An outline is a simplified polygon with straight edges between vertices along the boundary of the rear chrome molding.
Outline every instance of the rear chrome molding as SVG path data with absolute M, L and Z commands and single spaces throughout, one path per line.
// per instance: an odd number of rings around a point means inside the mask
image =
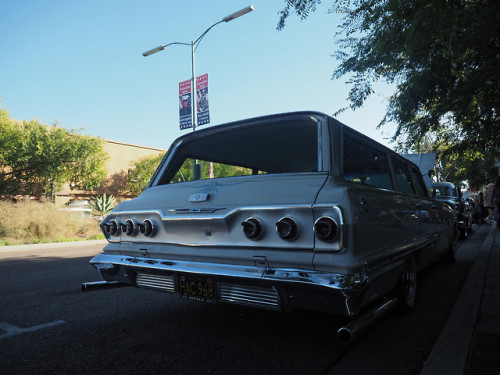
M 265 265 L 256 265 L 250 266 L 223 264 L 146 258 L 106 254 L 102 253 L 93 258 L 90 263 L 100 271 L 101 275 L 105 279 L 106 272 L 100 267 L 104 263 L 108 268 L 111 263 L 117 268 L 123 267 L 147 274 L 158 271 L 163 274 L 176 273 L 186 273 L 196 275 L 208 275 L 222 277 L 228 277 L 252 280 L 299 284 L 323 287 L 329 289 L 335 289 L 345 291 L 359 291 L 365 289 L 368 283 L 368 277 L 366 273 L 342 274 L 302 269 L 272 268 Z
M 114 211 L 100 223 L 104 225 L 109 217 L 113 218 L 131 215 L 156 215 L 163 221 L 197 220 L 205 220 L 209 219 L 214 220 L 227 220 L 232 216 L 240 212 L 257 211 L 286 210 L 311 209 L 312 205 L 302 204 L 298 204 L 294 205 L 280 205 L 258 206 L 241 207 L 233 209 L 227 213 L 207 216 L 195 215 L 202 213 L 211 213 L 210 211 L 216 212 L 216 211 L 226 209 L 223 207 L 218 207 L 207 209 L 192 209 L 169 209 L 165 211 L 174 214 L 183 214 L 179 216 L 173 216 L 167 215 L 161 210 L 153 209 L 155 210 L 136 210 Z
M 394 249 L 388 254 L 378 255 L 374 257 L 367 259 L 365 263 L 368 273 L 389 266 L 393 268 L 398 267 L 405 257 L 412 253 L 425 247 L 426 246 L 431 245 L 436 241 L 436 237 L 433 235 L 429 236 L 426 236 L 409 240 L 407 243 Z

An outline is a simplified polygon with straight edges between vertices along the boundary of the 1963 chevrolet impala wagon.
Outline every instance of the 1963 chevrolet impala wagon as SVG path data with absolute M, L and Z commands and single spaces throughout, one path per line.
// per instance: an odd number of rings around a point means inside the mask
M 373 306 L 367 320 L 397 303 L 409 309 L 415 304 L 417 270 L 439 257 L 454 259 L 455 215 L 450 207 L 430 199 L 418 167 L 394 152 L 326 115 L 314 112 L 298 112 L 256 118 L 208 128 L 182 136 L 174 142 L 143 193 L 133 200 L 121 202 L 100 225 L 109 243 L 101 254 L 90 260 L 104 280 L 113 284 L 127 284 L 172 293 L 198 301 L 233 303 L 270 309 L 309 309 L 353 317 Z M 353 332 L 349 329 L 343 333 L 348 341 Z

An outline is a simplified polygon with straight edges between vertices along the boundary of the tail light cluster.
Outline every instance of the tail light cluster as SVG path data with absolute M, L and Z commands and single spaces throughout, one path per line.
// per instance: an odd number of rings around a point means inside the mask
M 320 217 L 315 223 L 313 229 L 315 233 L 318 238 L 324 241 L 332 241 L 336 239 L 337 235 L 337 231 L 338 227 L 336 222 L 333 218 L 329 217 Z
M 276 224 L 276 230 L 280 238 L 284 239 L 285 240 L 291 240 L 295 239 L 298 233 L 298 228 L 297 224 L 295 220 L 289 217 L 284 217 L 279 220 Z
M 318 218 L 314 224 L 313 230 L 316 236 L 322 241 L 329 242 L 337 240 L 338 228 L 337 222 L 333 218 L 326 216 Z M 299 228 L 297 223 L 292 217 L 282 217 L 276 224 L 275 229 L 279 237 L 285 240 L 292 241 L 296 239 L 299 233 Z M 251 217 L 241 223 L 245 236 L 252 240 L 258 240 L 262 236 L 263 230 L 263 226 L 259 219 Z
M 148 237 L 152 237 L 156 234 L 157 228 L 156 224 L 153 220 L 147 219 L 141 222 L 131 219 L 129 219 L 124 222 L 120 222 L 114 219 L 113 219 L 108 222 L 103 224 L 103 230 L 110 235 L 117 236 L 121 233 L 128 236 L 135 236 L 140 233 Z
M 262 226 L 259 220 L 255 218 L 251 217 L 246 220 L 242 223 L 243 231 L 246 237 L 253 240 L 257 239 L 261 236 L 262 232 Z

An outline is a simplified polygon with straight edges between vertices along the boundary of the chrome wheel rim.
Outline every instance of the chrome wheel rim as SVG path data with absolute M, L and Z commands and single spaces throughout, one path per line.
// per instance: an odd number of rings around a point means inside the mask
M 417 282 L 416 273 L 416 268 L 414 259 L 411 257 L 406 261 L 404 270 L 402 274 L 401 284 L 402 288 L 402 297 L 404 298 L 404 302 L 409 306 L 413 306 L 415 302 L 416 292 L 416 280 Z

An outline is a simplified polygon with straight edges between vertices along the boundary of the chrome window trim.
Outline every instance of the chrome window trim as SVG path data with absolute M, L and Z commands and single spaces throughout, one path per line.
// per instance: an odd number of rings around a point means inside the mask
M 157 186 L 161 186 L 159 182 L 164 174 L 167 167 L 170 163 L 171 160 L 176 153 L 178 149 L 182 143 L 182 139 L 181 141 L 177 142 L 167 154 L 166 158 L 163 159 L 161 165 L 160 163 L 160 167 L 156 170 L 146 188 Z
M 164 175 L 169 164 L 183 142 L 183 139 L 181 139 L 170 148 L 172 149 L 167 151 L 166 159 L 164 158 L 161 163 L 159 167 L 153 175 L 146 188 L 158 186 L 167 185 L 168 184 L 160 184 L 163 175 Z M 322 142 L 323 138 L 322 133 L 323 126 L 323 122 L 314 115 L 307 116 L 312 120 L 316 122 L 317 126 L 318 138 L 318 159 L 317 163 L 318 168 L 318 172 L 324 172 L 323 161 Z M 256 125 L 247 124 L 246 126 L 254 126 Z M 225 129 L 221 131 L 226 131 Z
M 318 137 L 317 141 L 318 143 L 317 148 L 318 146 L 318 170 L 319 172 L 323 172 L 323 153 L 322 146 L 323 134 L 322 136 L 323 125 L 322 121 L 315 118 L 313 118 L 317 123 L 317 127 Z

